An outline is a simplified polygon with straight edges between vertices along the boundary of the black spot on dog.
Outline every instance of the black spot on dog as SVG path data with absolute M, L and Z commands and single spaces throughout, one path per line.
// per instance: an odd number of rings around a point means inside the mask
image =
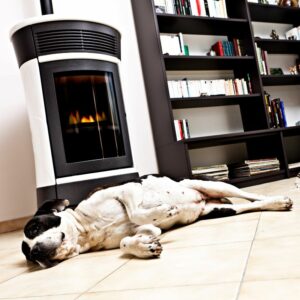
M 32 261 L 30 258 L 30 249 L 29 245 L 25 242 L 23 240 L 22 244 L 21 249 L 22 247 L 22 251 L 25 256 L 27 260 Z
M 38 236 L 44 232 L 51 228 L 57 227 L 59 226 L 61 222 L 61 218 L 58 216 L 53 215 L 55 214 L 50 214 L 46 215 L 41 215 L 33 217 L 25 226 L 24 231 L 25 236 L 30 239 L 32 239 Z
M 213 210 L 203 217 L 206 219 L 216 218 L 225 217 L 236 215 L 236 211 L 234 209 L 228 208 L 214 208 Z

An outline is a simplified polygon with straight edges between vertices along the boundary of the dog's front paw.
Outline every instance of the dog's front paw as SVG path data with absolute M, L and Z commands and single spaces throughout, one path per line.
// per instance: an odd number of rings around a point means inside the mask
M 152 258 L 159 257 L 162 251 L 162 247 L 157 237 L 153 236 L 139 234 L 132 237 L 125 237 L 121 243 L 121 248 L 124 253 L 130 254 L 140 258 Z

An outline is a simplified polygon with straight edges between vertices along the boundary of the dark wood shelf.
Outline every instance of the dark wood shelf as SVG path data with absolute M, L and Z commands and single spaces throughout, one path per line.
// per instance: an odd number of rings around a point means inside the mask
M 262 75 L 261 77 L 264 86 L 272 86 L 291 85 L 299 85 L 300 83 L 300 75 Z
M 230 179 L 227 181 L 226 182 L 233 184 L 240 187 L 247 186 L 251 185 L 258 184 L 270 181 L 278 180 L 286 178 L 285 177 L 285 170 L 280 170 L 278 171 L 268 172 L 266 173 L 244 177 Z
M 298 168 L 289 168 L 290 177 L 291 176 L 297 176 L 297 175 L 300 171 L 300 167 L 296 167 Z
M 245 19 L 221 18 L 202 17 L 194 16 L 187 16 L 167 14 L 157 14 L 158 25 L 161 33 L 176 33 L 180 32 L 184 34 L 212 35 L 222 35 L 226 36 L 234 34 L 235 37 L 244 36 L 244 31 L 248 28 L 248 21 Z M 237 27 L 239 30 L 237 31 Z
M 292 126 L 288 127 L 282 128 L 281 129 L 283 133 L 283 136 L 291 136 L 300 135 L 300 126 Z
M 258 4 L 254 3 L 248 3 L 251 17 L 252 22 L 253 21 L 260 22 L 279 23 L 288 24 L 292 24 L 296 26 L 300 26 L 300 10 L 299 8 L 287 7 L 283 7 L 275 5 Z
M 253 56 L 174 56 L 164 55 L 164 58 L 166 70 L 227 70 L 231 70 L 245 68 L 251 69 L 254 65 L 255 61 Z
M 258 93 L 256 94 L 243 95 L 221 96 L 207 96 L 188 98 L 172 98 L 171 100 L 171 104 L 173 109 L 182 109 L 189 108 L 204 107 L 219 106 L 234 105 L 238 105 L 246 101 L 251 101 L 254 99 L 260 98 L 262 96 Z
M 189 149 L 194 149 L 206 147 L 222 145 L 231 144 L 242 142 L 252 139 L 271 136 L 274 135 L 278 135 L 282 128 L 278 128 L 274 129 L 265 129 L 252 131 L 233 133 L 218 135 L 209 136 L 186 139 L 179 142 L 181 142 L 187 145 Z
M 300 41 L 298 40 L 279 40 L 267 39 L 255 38 L 255 41 L 258 45 L 260 47 L 264 50 L 265 50 L 269 53 L 274 54 L 299 54 L 300 52 Z

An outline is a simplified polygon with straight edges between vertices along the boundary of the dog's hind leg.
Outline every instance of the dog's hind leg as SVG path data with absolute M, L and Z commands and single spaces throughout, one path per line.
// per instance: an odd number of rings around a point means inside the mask
M 197 190 L 204 194 L 207 198 L 214 199 L 219 199 L 225 197 L 236 197 L 245 199 L 251 201 L 277 200 L 282 200 L 286 199 L 291 201 L 290 199 L 284 196 L 266 196 L 247 192 L 240 189 L 230 184 L 222 182 L 216 181 L 205 181 L 193 179 L 192 180 L 186 179 L 179 182 L 183 186 Z
M 215 218 L 220 217 L 231 216 L 242 213 L 246 212 L 265 211 L 277 211 L 290 210 L 292 206 L 292 201 L 288 198 L 283 199 L 269 199 L 256 202 L 241 204 L 219 204 L 211 203 L 207 202 L 204 210 L 201 216 L 205 216 L 209 218 Z
M 136 234 L 133 236 L 128 236 L 122 239 L 120 243 L 120 248 L 124 254 L 128 254 L 133 255 L 140 258 L 144 258 L 159 257 L 162 251 L 162 247 L 159 241 L 158 237 L 161 233 L 160 229 L 151 224 L 146 224 L 136 228 Z

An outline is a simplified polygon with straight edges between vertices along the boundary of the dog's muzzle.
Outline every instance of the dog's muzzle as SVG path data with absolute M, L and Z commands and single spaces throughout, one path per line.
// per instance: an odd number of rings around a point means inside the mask
M 43 267 L 43 268 L 47 268 L 52 267 L 58 263 L 58 261 L 52 260 L 54 256 L 55 258 L 57 248 L 61 245 L 56 243 L 47 242 L 49 243 L 37 242 L 33 247 L 30 252 L 30 260 L 39 263 L 39 265 Z M 60 243 L 64 240 L 66 234 L 62 233 L 61 234 L 61 241 Z

